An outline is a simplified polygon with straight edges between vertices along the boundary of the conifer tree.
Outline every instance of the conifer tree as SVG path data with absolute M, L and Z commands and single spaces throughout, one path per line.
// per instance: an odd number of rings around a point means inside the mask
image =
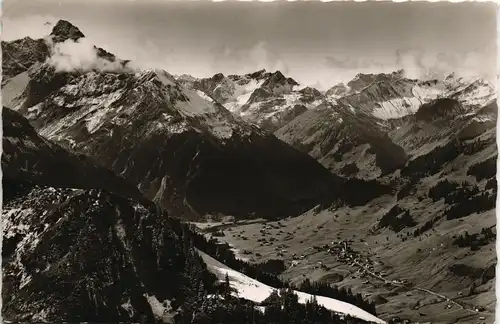
M 231 290 L 229 278 L 227 271 L 226 273 L 224 283 L 224 289 L 223 287 L 224 296 L 226 299 L 230 296 Z

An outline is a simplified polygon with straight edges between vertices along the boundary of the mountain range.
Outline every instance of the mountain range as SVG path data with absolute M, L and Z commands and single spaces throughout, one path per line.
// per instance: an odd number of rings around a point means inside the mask
M 345 84 L 338 84 L 324 92 L 301 84 L 279 71 L 262 70 L 242 75 L 216 75 L 202 79 L 186 75 L 174 76 L 161 69 L 143 70 L 86 40 L 85 35 L 68 21 L 60 20 L 46 38 L 2 42 L 3 155 L 2 160 L 4 194 L 3 317 L 15 321 L 137 321 L 141 319 L 187 322 L 187 314 L 206 304 L 217 280 L 196 251 L 202 248 L 193 241 L 184 222 L 235 219 L 245 225 L 276 221 L 295 227 L 297 222 L 322 223 L 320 228 L 301 230 L 287 244 L 298 251 L 305 240 L 311 246 L 344 234 L 348 240 L 355 235 L 370 240 L 372 257 L 382 256 L 394 274 L 427 289 L 447 295 L 474 286 L 462 309 L 466 314 L 476 304 L 490 319 L 491 294 L 484 290 L 492 285 L 491 266 L 496 263 L 493 240 L 478 245 L 469 240 L 465 247 L 456 248 L 454 243 L 465 231 L 478 232 L 494 223 L 496 188 L 496 89 L 480 78 L 465 78 L 451 74 L 443 79 L 418 80 L 407 78 L 403 69 L 392 73 L 360 74 Z M 241 240 L 230 238 L 229 231 L 240 228 L 236 224 L 220 239 L 242 250 L 254 245 L 254 250 L 263 249 L 255 262 L 281 259 L 287 267 L 280 278 L 292 281 L 308 273 L 306 268 L 294 267 L 291 255 L 277 257 L 262 244 L 262 231 Z M 401 292 L 377 292 L 384 320 L 397 316 L 417 320 L 417 313 L 403 308 L 408 296 L 400 299 Z M 425 250 L 420 236 L 429 231 L 438 232 L 439 239 L 428 239 L 446 247 L 443 253 L 417 259 L 415 250 Z M 65 49 L 72 46 L 87 46 L 92 60 L 71 61 Z M 458 319 L 449 314 L 431 309 L 424 317 L 430 321 Z M 367 285 L 343 280 L 335 284 L 363 292 Z M 429 269 L 439 260 L 441 268 L 451 269 L 431 275 L 414 267 Z M 480 250 L 474 254 L 462 252 L 473 245 Z M 310 279 L 325 280 L 314 270 Z M 175 278 L 175 286 L 160 278 Z

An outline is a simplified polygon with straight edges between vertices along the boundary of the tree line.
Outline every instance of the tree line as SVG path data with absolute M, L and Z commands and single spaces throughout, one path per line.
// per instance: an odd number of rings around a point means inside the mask
M 407 227 L 412 227 L 418 225 L 411 216 L 409 211 L 396 205 L 383 215 L 379 221 L 379 227 L 382 228 L 384 227 L 392 229 L 393 231 L 397 233 Z
M 229 245 L 219 243 L 217 239 L 207 237 L 201 233 L 197 232 L 194 225 L 175 220 L 177 222 L 178 230 L 185 238 L 191 242 L 193 246 L 223 263 L 229 267 L 246 275 L 267 285 L 280 289 L 293 289 L 315 295 L 320 295 L 340 300 L 354 305 L 372 314 L 376 314 L 375 304 L 363 299 L 360 294 L 355 294 L 349 289 L 338 288 L 332 285 L 325 283 L 311 283 L 308 279 L 297 286 L 283 280 L 276 274 L 270 273 L 264 270 L 267 268 L 267 262 L 252 264 L 236 258 Z
M 474 213 L 479 213 L 487 211 L 495 208 L 496 202 L 496 195 L 485 192 L 481 193 L 473 196 L 462 200 L 446 209 L 444 213 L 445 213 L 447 220 L 457 219 L 465 217 Z
M 453 244 L 462 247 L 469 247 L 473 251 L 478 251 L 481 247 L 486 245 L 495 240 L 496 236 L 491 227 L 488 228 L 482 228 L 479 233 L 469 234 L 468 231 L 461 235 L 456 238 L 453 242 Z
M 298 303 L 298 297 L 291 288 L 282 289 L 278 292 L 274 290 L 271 294 L 262 304 L 265 304 L 264 309 L 257 308 L 254 302 L 231 296 L 228 290 L 228 285 L 223 285 L 221 292 L 214 295 L 210 298 L 205 299 L 199 306 L 199 310 L 194 317 L 187 313 L 182 313 L 178 315 L 176 319 L 177 323 L 210 324 L 214 323 L 223 324 L 232 324 L 236 323 L 247 324 L 329 324 L 337 323 L 350 324 L 361 324 L 368 322 L 346 315 L 342 316 L 321 306 L 314 297 L 304 304 Z
M 471 175 L 475 177 L 479 181 L 493 177 L 496 175 L 496 171 L 497 155 L 495 155 L 481 162 L 475 164 L 468 168 L 467 175 Z
M 376 309 L 375 304 L 369 301 L 364 300 L 361 294 L 354 294 L 350 288 L 342 288 L 322 282 L 311 282 L 309 279 L 305 279 L 302 283 L 297 286 L 297 290 L 300 291 L 306 292 L 310 294 L 323 296 L 343 301 L 349 303 L 369 312 L 370 313 L 376 315 Z

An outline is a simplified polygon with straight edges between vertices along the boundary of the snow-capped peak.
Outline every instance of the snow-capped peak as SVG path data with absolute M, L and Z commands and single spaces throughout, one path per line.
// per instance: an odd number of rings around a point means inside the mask
M 183 74 L 181 75 L 174 75 L 175 79 L 179 81 L 188 81 L 193 82 L 199 79 L 196 79 L 198 78 L 192 76 L 188 74 Z
M 473 110 L 485 105 L 493 99 L 495 95 L 494 88 L 481 78 L 470 76 L 458 76 L 452 73 L 441 79 L 433 79 L 419 80 L 406 78 L 404 69 L 390 73 L 370 74 L 359 74 L 345 85 L 339 84 L 326 91 L 326 97 L 333 102 L 341 101 L 347 106 L 352 107 L 353 111 L 365 113 L 384 120 L 398 118 L 416 113 L 421 105 L 443 97 L 448 97 L 458 100 L 462 106 Z

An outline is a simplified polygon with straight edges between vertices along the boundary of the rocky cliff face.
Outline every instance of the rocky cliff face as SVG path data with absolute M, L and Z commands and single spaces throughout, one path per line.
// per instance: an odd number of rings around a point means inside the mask
M 49 47 L 46 41 L 42 39 L 35 40 L 28 37 L 10 42 L 2 42 L 2 75 L 3 73 L 2 83 L 4 84 L 12 77 L 26 71 L 37 62 L 43 62 L 49 57 L 50 51 Z

